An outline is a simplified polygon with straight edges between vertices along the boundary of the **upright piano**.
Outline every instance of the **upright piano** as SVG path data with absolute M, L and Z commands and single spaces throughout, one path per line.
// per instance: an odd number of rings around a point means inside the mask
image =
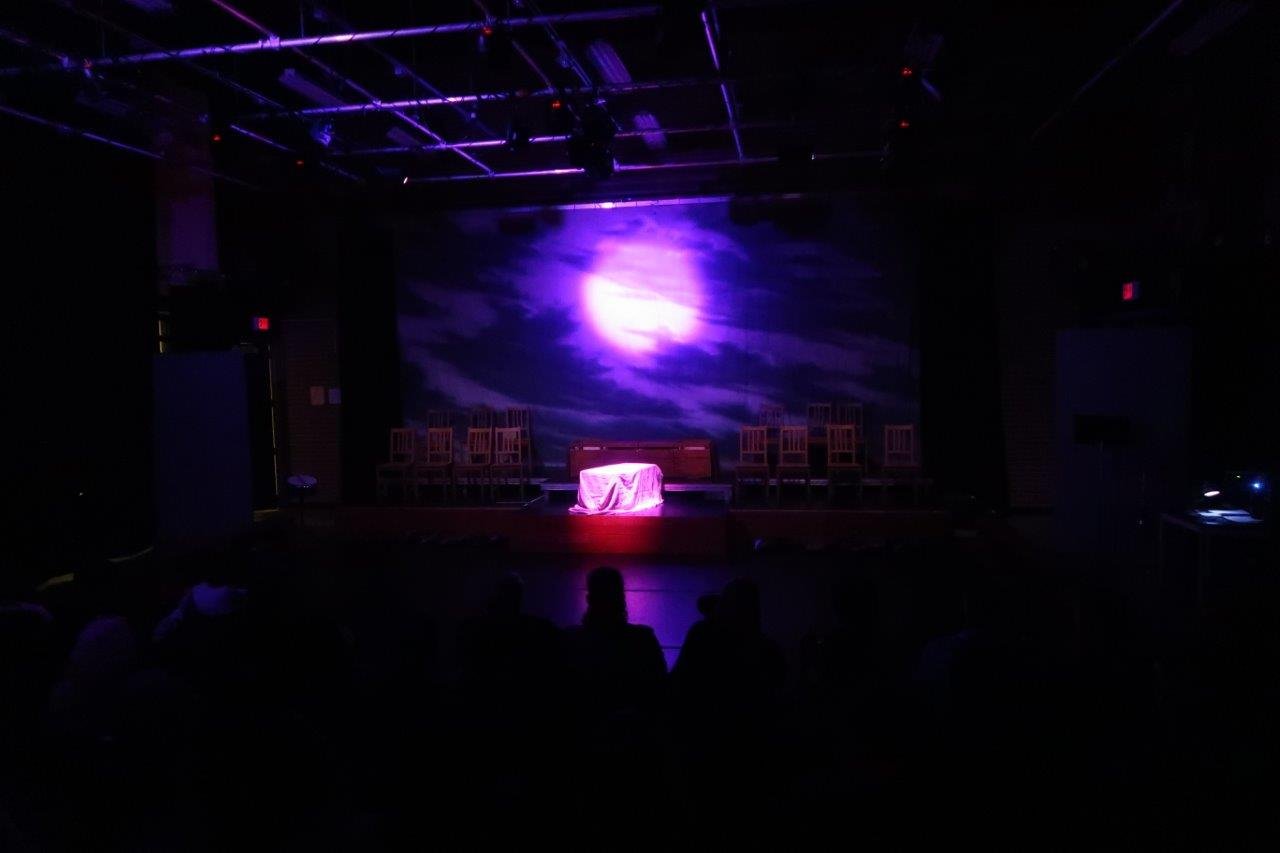
M 662 470 L 664 480 L 675 482 L 710 480 L 714 474 L 714 443 L 710 438 L 671 440 L 625 440 L 579 439 L 571 443 L 568 450 L 568 472 L 570 479 L 575 480 L 583 469 L 624 462 L 638 462 L 656 464 Z

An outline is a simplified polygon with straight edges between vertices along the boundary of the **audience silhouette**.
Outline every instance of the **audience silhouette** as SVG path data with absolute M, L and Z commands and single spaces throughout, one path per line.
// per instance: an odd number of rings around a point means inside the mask
M 701 598 L 671 673 L 654 628 L 630 622 L 623 573 L 607 565 L 588 572 L 581 622 L 562 629 L 526 609 L 525 580 L 512 570 L 498 573 L 483 608 L 459 621 L 449 666 L 436 666 L 435 622 L 422 613 L 419 566 L 325 576 L 291 553 L 239 547 L 188 558 L 178 571 L 193 583 L 176 588 L 165 571 L 94 564 L 39 588 L 34 574 L 7 574 L 0 604 L 0 671 L 5 729 L 0 742 L 0 840 L 38 839 L 35 849 L 224 849 L 246 838 L 287 847 L 391 847 L 398 836 L 438 823 L 475 841 L 552 839 L 570 822 L 601 848 L 661 843 L 684 831 L 692 841 L 762 845 L 765 825 L 792 825 L 821 838 L 822 822 L 862 805 L 858 826 L 869 844 L 936 826 L 978 828 L 994 798 L 1012 809 L 1005 825 L 1058 825 L 1069 801 L 1044 795 L 1055 786 L 1074 785 L 1115 801 L 1140 785 L 1166 791 L 1201 767 L 1192 759 L 1168 781 L 1131 770 L 1146 754 L 1132 746 L 1145 723 L 1137 703 L 1111 708 L 1094 697 L 1143 696 L 1142 685 L 1089 671 L 1101 665 L 1071 656 L 1071 622 L 1058 620 L 1049 585 L 966 566 L 951 586 L 939 581 L 937 552 L 860 553 L 854 573 L 831 561 L 830 627 L 810 626 L 790 658 L 765 630 L 797 615 L 794 603 L 771 595 L 768 615 L 757 582 L 744 576 Z M 1275 659 L 1266 599 L 1238 597 L 1231 614 L 1206 623 L 1214 688 L 1223 695 L 1181 719 L 1217 721 L 1224 732 L 1237 716 L 1227 697 L 1272 710 L 1274 689 L 1253 663 Z M 1240 755 L 1274 753 L 1264 719 L 1215 743 Z M 138 577 L 164 577 L 154 596 L 136 594 Z
M 665 658 L 653 629 L 648 626 L 629 623 L 622 575 L 616 568 L 601 567 L 590 571 L 587 581 L 587 608 L 580 625 L 565 629 L 564 636 L 565 665 L 577 715 L 600 720 L 611 715 L 652 710 L 659 699 L 666 670 Z

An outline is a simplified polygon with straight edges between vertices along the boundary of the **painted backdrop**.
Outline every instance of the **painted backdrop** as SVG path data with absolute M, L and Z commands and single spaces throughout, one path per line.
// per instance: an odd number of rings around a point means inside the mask
M 411 423 L 424 424 L 428 409 L 532 406 L 534 439 L 543 463 L 563 466 L 568 443 L 576 438 L 652 438 L 713 437 L 725 464 L 732 464 L 738 425 L 753 422 L 762 402 L 782 403 L 795 422 L 802 422 L 809 401 L 862 400 L 873 454 L 880 423 L 918 421 L 914 251 L 891 211 L 870 211 L 851 199 L 743 205 L 722 200 L 519 212 L 490 210 L 457 213 L 403 227 L 397 232 L 398 318 L 405 413 Z

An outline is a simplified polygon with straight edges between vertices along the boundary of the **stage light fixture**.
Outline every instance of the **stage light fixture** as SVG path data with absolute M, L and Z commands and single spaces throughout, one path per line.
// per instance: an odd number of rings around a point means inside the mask
M 907 130 L 911 128 L 911 123 L 909 119 L 902 118 L 898 121 L 897 125 L 898 129 L 903 130 Z
M 295 167 L 301 168 L 305 166 L 305 161 L 300 158 L 295 160 Z
M 914 69 L 910 66 L 903 66 L 900 70 L 900 76 L 904 79 L 911 79 L 914 75 Z
M 616 125 L 603 103 L 596 103 L 584 109 L 577 127 L 571 133 L 567 147 L 569 160 L 572 165 L 585 171 L 589 176 L 599 179 L 607 178 L 613 174 L 615 166 L 612 150 L 612 145 L 616 132 Z
M 402 178 L 401 184 L 402 182 L 402 185 L 408 185 L 409 181 L 409 177 L 410 176 L 406 175 Z
M 1222 492 L 1218 489 L 1209 489 L 1203 492 L 1203 497 L 1207 498 L 1211 498 L 1218 497 Z
M 314 124 L 309 128 L 309 134 L 312 140 L 322 147 L 326 148 L 330 146 L 334 137 L 332 121 L 322 121 Z
M 269 331 L 271 326 L 270 318 L 266 316 L 254 316 L 252 319 L 252 327 L 255 331 L 264 332 Z
M 222 142 L 223 138 L 222 134 L 216 132 L 211 135 L 211 141 L 216 144 Z

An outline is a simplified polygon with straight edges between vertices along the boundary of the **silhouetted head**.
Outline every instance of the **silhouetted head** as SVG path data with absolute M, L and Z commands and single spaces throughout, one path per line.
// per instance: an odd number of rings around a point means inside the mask
M 496 615 L 507 616 L 515 616 L 521 612 L 524 589 L 524 582 L 519 574 L 513 571 L 507 573 L 499 579 L 489 600 L 489 607 L 491 612 Z
M 599 567 L 589 573 L 587 581 L 587 610 L 583 621 L 602 624 L 617 622 L 626 623 L 627 616 L 624 585 L 622 575 L 615 567 Z
M 697 601 L 697 610 L 704 619 L 710 619 L 715 612 L 720 600 L 720 594 L 711 593 L 700 596 Z
M 746 635 L 759 634 L 761 630 L 761 623 L 759 591 L 755 583 L 745 578 L 739 578 L 728 583 L 724 589 L 715 612 L 715 620 L 720 627 L 733 633 Z

